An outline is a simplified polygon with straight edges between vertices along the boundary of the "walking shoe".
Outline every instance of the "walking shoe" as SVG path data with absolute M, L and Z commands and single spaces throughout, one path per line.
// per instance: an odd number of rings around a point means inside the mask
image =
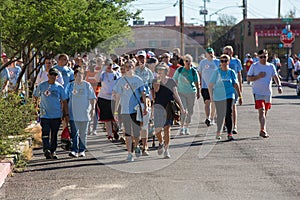
M 131 153 L 129 153 L 126 160 L 129 162 L 133 162 L 134 160 L 134 159 Z
M 158 151 L 158 155 L 162 155 L 164 150 L 163 147 L 164 149 L 164 145 L 163 144 L 159 144 L 158 149 L 157 153 Z
M 76 153 L 73 151 L 72 150 L 69 154 L 70 157 L 76 157 L 77 158 L 78 157 L 78 153 Z
M 224 124 L 223 128 L 223 132 L 227 132 L 227 128 Z
M 190 134 L 189 128 L 186 128 L 185 130 L 185 134 L 187 135 L 191 135 Z
M 84 151 L 79 153 L 79 157 L 85 157 L 86 156 Z
M 228 137 L 228 141 L 230 141 L 234 140 L 232 132 L 231 134 L 228 134 L 227 139 Z
M 211 125 L 211 121 L 208 119 L 207 120 L 206 118 L 205 123 L 208 127 Z
M 235 127 L 232 131 L 233 134 L 238 134 L 238 132 L 236 128 Z
M 142 156 L 149 156 L 149 153 L 145 148 L 142 152 Z
M 216 138 L 217 140 L 221 140 L 221 138 L 222 138 L 220 133 L 217 133 Z
M 122 136 L 121 135 L 120 140 L 121 144 L 126 144 L 125 138 Z
M 94 132 L 93 130 L 91 135 L 97 135 L 97 133 L 95 129 Z
M 58 159 L 58 155 L 57 157 L 56 152 L 53 152 L 51 155 L 52 159 L 56 159 L 54 160 Z
M 47 159 L 51 159 L 51 151 L 49 150 L 45 150 L 44 155 L 46 158 Z
M 185 128 L 180 128 L 180 135 L 184 135 L 185 133 Z
M 138 145 L 135 149 L 135 153 L 136 157 L 140 157 L 142 154 L 142 153 L 139 146 Z
M 168 149 L 165 149 L 164 156 L 165 159 L 169 159 L 170 158 L 170 154 Z
M 215 125 L 215 120 L 211 120 L 210 123 L 211 127 L 213 125 Z
M 263 130 L 261 130 L 259 134 L 259 136 L 265 138 L 269 138 L 269 137 L 268 133 Z
M 108 137 L 107 135 L 107 139 L 111 141 L 112 139 L 113 141 L 113 136 L 109 135 Z

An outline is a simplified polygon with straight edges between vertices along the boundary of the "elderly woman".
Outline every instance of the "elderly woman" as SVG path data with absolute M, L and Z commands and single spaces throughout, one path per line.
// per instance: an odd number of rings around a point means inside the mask
M 173 117 L 170 118 L 167 112 L 171 112 L 166 108 L 169 106 L 170 102 L 175 100 L 180 106 L 182 114 L 185 114 L 184 108 L 183 106 L 177 90 L 177 86 L 174 80 L 166 75 L 169 73 L 169 67 L 164 63 L 160 63 L 156 68 L 157 77 L 158 78 L 154 79 L 153 86 L 155 94 L 154 115 L 154 119 L 155 133 L 159 142 L 158 151 L 159 156 L 164 152 L 164 158 L 170 158 L 169 148 L 170 138 L 170 131 L 173 120 Z M 162 128 L 164 131 L 164 135 L 162 138 Z
M 88 130 L 88 126 L 89 122 L 93 117 L 94 113 L 94 106 L 96 102 L 96 98 L 95 93 L 90 83 L 84 80 L 83 81 L 84 73 L 84 68 L 78 67 L 74 72 L 75 77 L 75 81 L 70 83 L 69 84 L 66 89 L 67 93 L 69 97 L 69 108 L 70 114 L 74 121 L 76 129 L 75 135 L 71 129 L 71 135 L 73 143 L 69 156 L 74 157 L 78 157 L 78 152 L 80 157 L 85 157 L 86 143 Z M 77 140 L 79 136 L 79 141 Z
M 221 133 L 222 127 L 224 123 L 225 118 L 225 124 L 227 128 L 228 140 L 233 140 L 232 127 L 232 107 L 234 102 L 235 96 L 235 90 L 239 97 L 239 103 L 241 106 L 242 102 L 241 92 L 240 90 L 236 73 L 231 69 L 229 67 L 230 57 L 226 54 L 222 54 L 220 57 L 220 68 L 214 72 L 209 82 L 209 89 L 210 99 L 215 103 L 217 115 L 217 132 L 216 139 L 221 139 Z
M 177 84 L 178 88 L 178 92 L 181 100 L 185 109 L 187 109 L 187 113 L 181 115 L 181 123 L 180 134 L 183 135 L 183 134 L 190 135 L 189 128 L 188 128 L 191 121 L 191 117 L 193 114 L 193 109 L 196 97 L 198 100 L 200 96 L 200 86 L 199 82 L 200 82 L 199 76 L 196 69 L 195 68 L 192 64 L 193 60 L 192 56 L 188 54 L 187 53 L 184 57 L 184 66 L 180 67 L 176 70 L 174 75 L 173 78 Z

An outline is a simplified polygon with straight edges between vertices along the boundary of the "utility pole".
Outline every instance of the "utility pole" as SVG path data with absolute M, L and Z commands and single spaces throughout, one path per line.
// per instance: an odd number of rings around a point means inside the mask
M 280 12 L 281 8 L 281 0 L 278 0 L 278 18 L 281 18 L 281 10 Z
M 243 0 L 243 19 L 244 21 L 247 17 L 247 0 Z
M 181 45 L 181 55 L 184 55 L 185 51 L 184 42 L 184 26 L 183 11 L 183 0 L 180 0 L 179 3 L 180 20 L 180 29 Z

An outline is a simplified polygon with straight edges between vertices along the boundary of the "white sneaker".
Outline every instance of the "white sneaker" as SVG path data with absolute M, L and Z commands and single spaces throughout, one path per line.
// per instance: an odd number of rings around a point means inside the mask
M 80 152 L 79 155 L 81 157 L 85 157 L 86 156 L 84 151 L 82 152 Z
M 77 153 L 73 151 L 72 150 L 69 154 L 70 157 L 78 157 L 78 153 Z
M 164 145 L 163 144 L 159 144 L 158 149 L 157 153 L 158 151 L 158 155 L 162 155 L 164 150 Z
M 164 153 L 164 157 L 165 159 L 169 159 L 170 158 L 170 154 L 168 149 L 166 149 Z
M 97 133 L 95 129 L 92 133 L 92 135 L 97 135 Z
M 133 162 L 134 160 L 133 155 L 129 153 L 126 160 L 129 162 Z
M 180 128 L 180 135 L 184 135 L 185 133 L 185 128 Z

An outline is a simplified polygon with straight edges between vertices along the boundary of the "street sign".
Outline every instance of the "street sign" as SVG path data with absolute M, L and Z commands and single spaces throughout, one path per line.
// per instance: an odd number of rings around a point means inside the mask
M 281 42 L 285 44 L 291 44 L 295 41 L 295 37 L 294 34 L 291 34 L 291 38 L 290 36 L 289 38 L 287 34 L 281 34 L 280 39 Z
M 288 22 L 288 23 L 293 21 L 293 18 L 282 18 L 283 23 L 284 22 Z

